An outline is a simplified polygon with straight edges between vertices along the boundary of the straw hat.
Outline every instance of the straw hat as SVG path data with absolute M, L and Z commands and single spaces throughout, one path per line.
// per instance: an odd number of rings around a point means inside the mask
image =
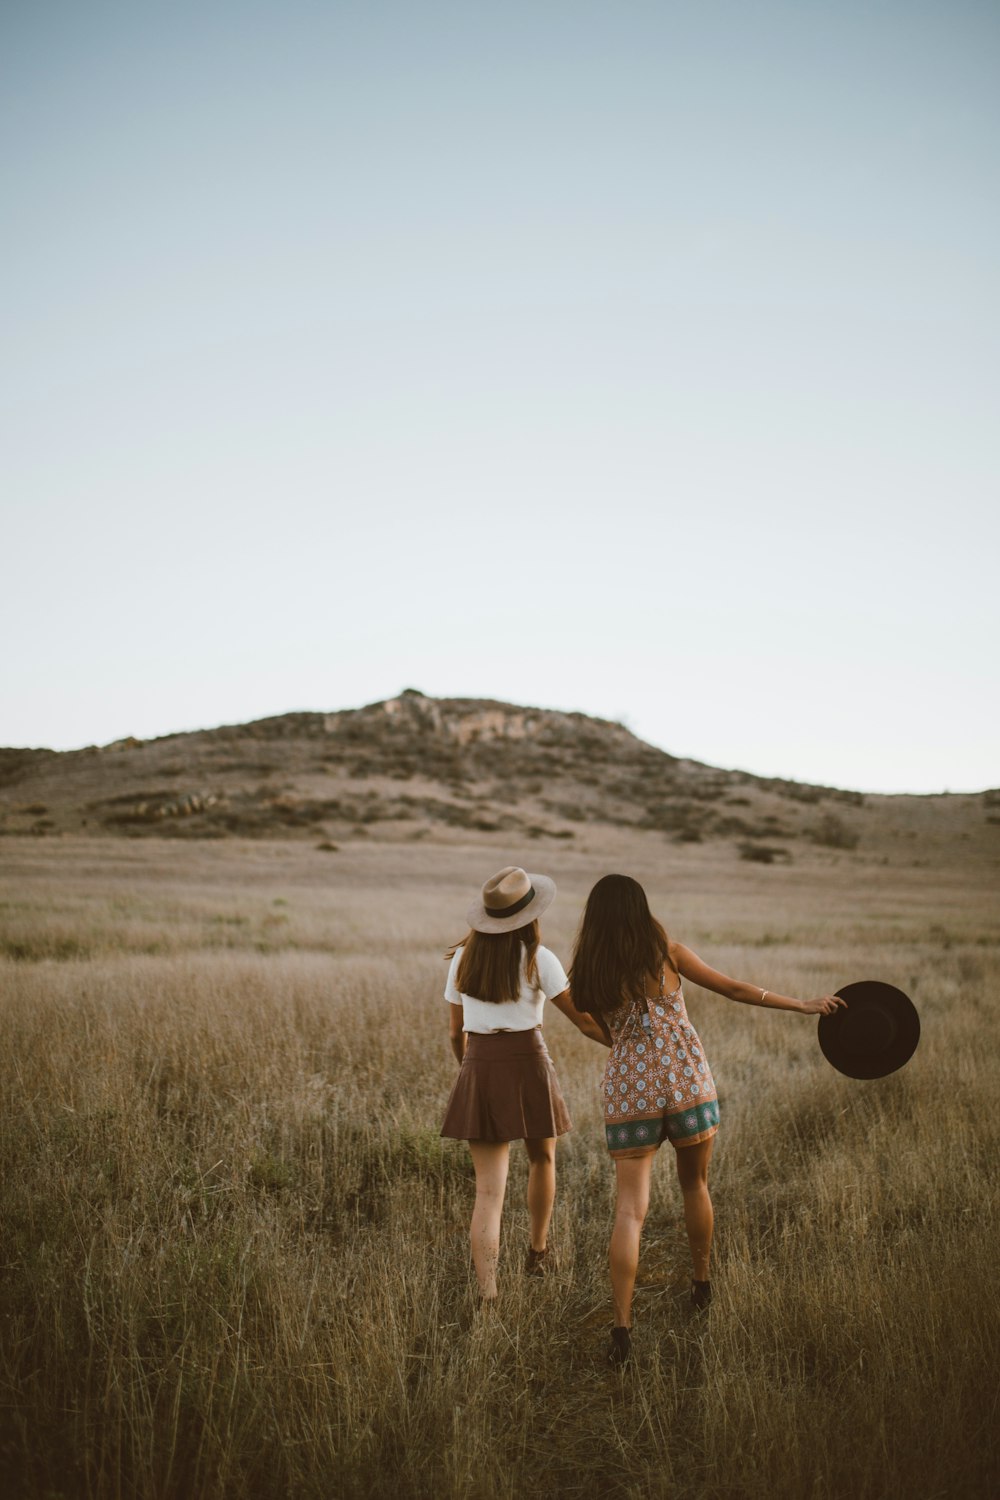
M 472 905 L 467 914 L 468 923 L 474 930 L 486 933 L 499 933 L 513 931 L 530 923 L 540 916 L 553 901 L 556 893 L 556 883 L 545 875 L 529 874 L 519 867 L 505 867 L 489 879 L 482 887 L 481 899 Z
M 885 982 L 870 980 L 846 984 L 835 993 L 847 1001 L 847 1008 L 820 1016 L 818 1027 L 820 1047 L 827 1060 L 840 1072 L 851 1078 L 870 1079 L 884 1077 L 902 1067 L 914 1053 L 920 1037 L 920 1021 L 915 1006 L 904 992 Z

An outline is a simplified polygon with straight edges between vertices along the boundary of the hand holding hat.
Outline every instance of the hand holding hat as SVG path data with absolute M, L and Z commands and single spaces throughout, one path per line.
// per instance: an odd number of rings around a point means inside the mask
M 847 1002 L 836 994 L 823 996 L 816 999 L 801 1002 L 803 1014 L 817 1014 L 821 1016 L 832 1014 L 839 1008 L 846 1007 Z

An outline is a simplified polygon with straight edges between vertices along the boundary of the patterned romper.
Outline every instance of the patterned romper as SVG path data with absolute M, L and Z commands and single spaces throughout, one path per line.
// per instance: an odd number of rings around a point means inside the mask
M 607 1148 L 613 1157 L 636 1156 L 668 1139 L 677 1148 L 707 1140 L 719 1127 L 719 1109 L 716 1088 L 699 1038 L 688 1017 L 680 983 L 674 991 L 664 994 L 665 970 L 661 970 L 658 996 L 628 1001 L 605 1016 L 613 1041 L 603 1077 L 603 1097 Z

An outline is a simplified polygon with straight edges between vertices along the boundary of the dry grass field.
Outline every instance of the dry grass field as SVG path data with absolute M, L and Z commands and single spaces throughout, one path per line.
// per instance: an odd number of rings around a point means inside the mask
M 846 1497 L 982 1497 L 999 1493 L 997 1373 L 1000 1339 L 996 967 L 1000 949 L 995 858 L 883 861 L 871 838 L 858 854 L 807 846 L 791 866 L 746 864 L 722 844 L 680 845 L 632 829 L 582 830 L 576 842 L 527 852 L 495 837 L 353 842 L 332 853 L 289 842 L 8 838 L 0 867 L 0 1490 L 12 1500 L 72 1500 L 78 1497 L 489 1497 Z M 610 1309 L 605 1267 L 614 1178 L 603 1147 L 597 1090 L 604 1055 L 553 1013 L 545 1030 L 577 1127 L 559 1146 L 558 1273 L 538 1284 L 520 1276 L 527 1235 L 522 1152 L 514 1148 L 498 1317 L 479 1321 L 465 1239 L 473 1189 L 465 1148 L 437 1136 L 455 1065 L 447 1048 L 442 949 L 459 936 L 469 893 L 508 858 L 550 871 L 561 887 L 543 937 L 566 961 L 585 891 L 610 868 L 637 875 L 669 928 L 722 969 L 791 993 L 816 993 L 865 976 L 901 984 L 921 1009 L 922 1045 L 907 1068 L 881 1083 L 852 1083 L 824 1064 L 811 1019 L 742 1007 L 692 991 L 689 1005 L 718 1079 L 723 1121 L 714 1161 L 716 1305 L 695 1323 L 684 1302 L 688 1262 L 669 1147 L 658 1162 L 637 1298 L 637 1362 L 622 1374 L 602 1366 Z

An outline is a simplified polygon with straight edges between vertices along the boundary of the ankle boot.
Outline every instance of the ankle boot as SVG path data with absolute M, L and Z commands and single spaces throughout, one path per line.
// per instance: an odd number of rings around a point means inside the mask
M 607 1356 L 607 1362 L 613 1368 L 620 1368 L 629 1362 L 632 1353 L 631 1338 L 631 1331 L 628 1327 L 620 1326 L 613 1326 L 610 1331 L 610 1344 Z
M 711 1282 L 709 1280 L 701 1281 L 692 1279 L 690 1298 L 693 1309 L 702 1312 L 707 1310 L 712 1300 Z
M 550 1247 L 539 1251 L 534 1249 L 529 1246 L 525 1266 L 525 1273 L 530 1276 L 537 1277 L 544 1277 L 553 1266 L 553 1259 L 550 1254 Z

